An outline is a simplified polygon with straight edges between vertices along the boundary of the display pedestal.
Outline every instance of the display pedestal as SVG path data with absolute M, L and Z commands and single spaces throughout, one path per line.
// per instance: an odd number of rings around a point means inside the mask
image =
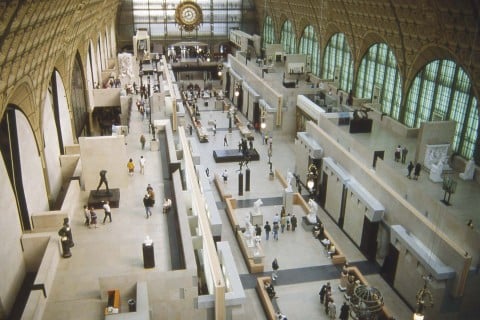
M 151 140 L 150 143 L 150 151 L 159 151 L 159 144 L 160 146 L 159 140 Z
M 284 192 L 283 201 L 283 205 L 285 209 L 285 211 L 288 215 L 288 213 L 293 214 L 293 191 L 287 191 L 287 189 L 285 189 Z
M 263 225 L 263 214 L 260 210 L 257 212 L 250 212 L 250 221 L 253 226 L 254 226 L 258 224 L 261 228 Z
M 143 254 L 144 268 L 154 268 L 155 266 L 154 251 L 154 247 L 153 242 L 149 244 L 147 244 L 143 243 L 142 247 L 143 251 Z
M 111 189 L 107 192 L 105 189 L 97 191 L 98 190 L 91 190 L 88 201 L 88 206 L 97 209 L 103 208 L 104 202 L 108 201 L 111 208 L 119 208 L 120 193 L 120 189 L 116 188 Z

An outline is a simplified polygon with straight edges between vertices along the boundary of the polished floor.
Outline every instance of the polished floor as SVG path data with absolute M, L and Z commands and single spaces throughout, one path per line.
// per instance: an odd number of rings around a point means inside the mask
M 170 251 L 166 217 L 162 215 L 160 206 L 156 206 L 152 218 L 146 219 L 142 199 L 147 185 L 151 184 L 156 193 L 157 203 L 162 204 L 164 197 L 164 189 L 166 181 L 162 175 L 161 153 L 150 151 L 148 141 L 145 150 L 141 149 L 140 135 L 144 134 L 149 141 L 148 122 L 132 107 L 130 131 L 126 139 L 128 154 L 137 163 L 142 154 L 146 159 L 146 167 L 144 176 L 137 170 L 129 180 L 128 188 L 121 189 L 120 207 L 112 210 L 113 222 L 102 224 L 103 212 L 98 211 L 99 223 L 97 228 L 88 228 L 83 225 L 83 214 L 82 207 L 88 197 L 88 191 L 83 192 L 78 200 L 76 213 L 72 220 L 75 246 L 72 250 L 73 256 L 69 259 L 61 259 L 43 319 L 103 319 L 103 310 L 106 302 L 100 299 L 99 277 L 171 270 Z M 281 273 L 276 283 L 278 297 L 275 306 L 290 319 L 328 319 L 319 301 L 318 290 L 328 280 L 332 285 L 334 299 L 339 309 L 345 298 L 338 289 L 340 266 L 333 266 L 320 244 L 300 225 L 296 232 L 288 231 L 280 234 L 279 240 L 267 240 L 262 234 L 262 244 L 265 256 L 266 274 L 271 274 L 271 260 L 278 258 Z M 237 163 L 215 163 L 212 150 L 237 148 L 240 140 L 240 133 L 236 128 L 229 134 L 227 114 L 216 108 L 213 99 L 207 107 L 200 103 L 201 120 L 204 124 L 215 120 L 217 124 L 216 134 L 209 126 L 209 143 L 199 143 L 196 135 L 189 137 L 200 149 L 201 163 L 213 173 L 220 173 L 227 169 L 230 173 L 228 183 L 223 187 L 236 198 L 245 200 L 236 212 L 241 222 L 251 209 L 253 202 L 261 197 L 265 202 L 261 208 L 265 220 L 270 220 L 280 211 L 284 190 L 277 179 L 269 180 L 267 146 L 262 144 L 260 134 L 255 134 L 254 146 L 260 155 L 260 160 L 248 163 L 252 173 L 251 190 L 238 197 Z M 347 236 L 337 227 L 326 213 L 319 209 L 319 216 L 329 232 L 344 252 L 350 264 L 356 265 L 363 271 L 368 282 L 382 292 L 387 307 L 396 319 L 411 319 L 412 311 L 385 282 L 378 274 L 375 266 L 369 263 Z M 254 287 L 254 276 L 249 274 L 224 211 L 224 205 L 216 194 L 216 201 L 223 220 L 222 241 L 229 241 L 246 293 L 246 301 L 242 308 L 234 310 L 234 319 L 266 319 Z M 273 134 L 273 168 L 285 174 L 294 168 L 294 138 L 283 134 Z M 150 236 L 155 244 L 155 257 L 156 265 L 153 271 L 143 268 L 141 245 L 146 235 Z M 413 142 L 392 140 L 375 130 L 371 136 L 358 136 L 362 143 L 383 143 L 388 146 L 398 143 L 408 144 Z M 438 188 L 423 175 L 419 181 L 411 182 L 432 190 Z M 153 107 L 152 119 L 165 118 L 163 104 Z M 391 160 L 391 164 L 403 175 L 404 167 Z M 468 196 L 475 193 L 477 186 L 472 184 L 471 188 L 466 186 Z M 167 314 L 155 315 L 154 319 L 172 319 Z M 122 297 L 122 312 L 127 310 L 126 301 L 129 297 Z M 294 213 L 301 217 L 300 208 L 294 207 Z M 230 146 L 223 146 L 225 136 Z M 375 141 L 368 142 L 374 136 L 378 136 Z

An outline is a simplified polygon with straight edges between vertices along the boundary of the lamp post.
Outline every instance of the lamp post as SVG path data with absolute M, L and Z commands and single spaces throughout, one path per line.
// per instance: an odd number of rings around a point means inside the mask
M 316 166 L 312 163 L 309 167 L 308 169 L 307 176 L 307 188 L 310 194 L 310 198 L 314 198 L 314 194 L 317 188 L 316 187 L 318 175 L 318 170 Z

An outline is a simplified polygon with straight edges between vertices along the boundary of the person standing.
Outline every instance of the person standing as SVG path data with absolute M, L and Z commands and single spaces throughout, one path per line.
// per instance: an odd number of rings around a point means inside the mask
M 151 207 L 153 207 L 155 203 L 155 193 L 151 185 L 149 184 L 148 184 L 146 189 L 147 193 L 149 196 L 151 203 Z
M 264 226 L 265 234 L 266 234 L 266 238 L 267 242 L 269 240 L 269 236 L 271 229 L 271 227 L 268 221 L 267 220 Z
M 257 237 L 261 237 L 261 233 L 262 231 L 261 227 L 257 224 L 255 226 L 255 234 Z
M 349 307 L 347 303 L 348 302 L 344 302 L 341 308 L 339 318 L 341 320 L 348 320 L 349 318 Z
M 135 165 L 132 159 L 133 158 L 130 158 L 127 164 L 128 172 L 130 176 L 133 176 Z
M 226 136 L 225 134 L 224 139 L 224 146 L 228 146 L 227 134 Z
M 111 208 L 109 204 L 109 201 L 107 201 L 103 204 L 104 214 L 104 218 L 102 224 L 104 224 L 108 216 L 110 223 L 112 222 L 111 212 Z
M 148 219 L 152 214 L 151 209 L 152 205 L 152 201 L 147 193 L 144 197 L 143 200 L 144 205 L 146 214 L 146 218 Z
M 408 154 L 408 150 L 405 145 L 404 147 L 403 145 L 401 152 L 401 160 L 402 164 L 405 164 L 406 160 L 407 152 Z
M 145 164 L 146 161 L 144 157 L 142 156 L 141 156 L 139 161 L 140 165 L 140 173 L 143 174 L 144 174 Z
M 89 209 L 87 205 L 84 205 L 84 213 L 85 221 L 84 225 L 88 227 L 90 226 L 90 213 Z
M 412 161 L 410 161 L 407 167 L 408 173 L 407 177 L 410 179 L 411 179 L 411 174 L 414 168 L 414 165 Z
M 399 162 L 401 157 L 401 150 L 402 150 L 400 145 L 398 145 L 395 150 L 394 157 L 395 162 Z
M 140 141 L 142 150 L 144 150 L 146 141 L 145 135 L 144 137 L 143 133 L 140 137 Z
M 414 169 L 414 178 L 412 179 L 417 180 L 418 180 L 418 179 L 422 166 L 419 162 L 417 162 Z
M 226 168 L 222 174 L 224 184 L 226 184 L 228 180 L 228 172 Z
M 93 225 L 96 229 L 97 227 L 97 216 L 95 212 L 94 213 L 94 208 L 92 207 L 90 207 L 90 228 Z
M 328 315 L 331 320 L 334 320 L 336 317 L 336 305 L 333 299 L 332 298 L 328 305 Z
M 296 231 L 295 230 L 297 226 L 297 219 L 294 213 L 291 218 L 292 231 Z
M 322 286 L 319 292 L 320 299 L 320 303 L 323 304 L 324 304 L 324 300 L 329 290 L 331 290 L 330 282 L 328 282 Z
M 193 132 L 193 127 L 190 123 L 189 125 L 189 135 L 192 136 Z
M 272 280 L 276 281 L 275 280 L 279 277 L 278 269 L 279 271 L 279 265 L 277 259 L 278 258 L 274 258 L 274 260 L 272 262 L 272 267 L 273 271 L 272 276 Z
M 284 232 L 286 225 L 286 216 L 284 215 L 282 215 L 280 219 L 281 231 L 281 233 L 285 233 Z

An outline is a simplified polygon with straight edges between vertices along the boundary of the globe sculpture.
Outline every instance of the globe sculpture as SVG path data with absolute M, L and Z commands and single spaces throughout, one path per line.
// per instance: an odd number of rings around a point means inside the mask
M 363 285 L 360 285 L 355 288 L 350 302 L 351 304 L 351 314 L 354 319 L 363 320 L 375 320 L 378 316 L 382 309 L 384 305 L 383 297 L 380 291 L 376 288 Z

